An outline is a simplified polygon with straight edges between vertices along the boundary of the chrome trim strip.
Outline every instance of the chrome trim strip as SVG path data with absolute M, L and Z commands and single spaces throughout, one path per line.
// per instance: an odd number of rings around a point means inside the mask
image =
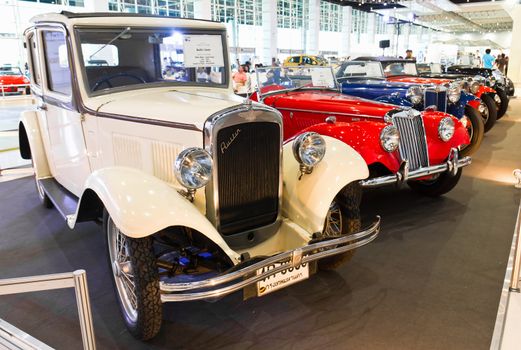
M 472 161 L 470 156 L 459 159 L 458 156 L 457 149 L 452 148 L 450 157 L 445 163 L 441 164 L 408 171 L 408 175 L 400 171 L 394 174 L 363 180 L 360 181 L 360 185 L 365 188 L 373 188 L 396 183 L 400 183 L 408 180 L 445 172 L 453 174 L 460 168 L 470 165 Z
M 241 269 L 224 275 L 209 279 L 190 283 L 179 283 L 171 284 L 160 282 L 161 298 L 162 302 L 184 301 L 197 300 L 220 297 L 227 295 L 291 267 L 293 267 L 297 264 L 308 263 L 320 259 L 356 249 L 371 242 L 378 236 L 380 229 L 380 218 L 378 215 L 375 221 L 368 229 L 356 233 L 329 240 L 322 241 L 281 253 L 265 259 L 259 262 Z M 285 264 L 266 271 L 261 274 L 256 274 L 258 270 L 271 265 L 275 263 L 280 263 Z M 295 259 L 298 255 L 302 259 Z M 218 286 L 225 284 L 225 286 L 218 288 Z M 196 291 L 200 289 L 207 289 L 202 291 Z M 234 281 L 237 281 L 232 284 L 227 284 Z
M 279 110 L 283 110 L 297 112 L 303 112 L 314 113 L 332 115 L 336 115 L 334 116 L 341 115 L 346 116 L 354 118 L 365 118 L 378 119 L 384 121 L 384 116 L 375 116 L 360 114 L 359 115 L 340 112 L 323 111 L 315 110 L 298 109 L 292 108 L 276 107 L 278 111 Z

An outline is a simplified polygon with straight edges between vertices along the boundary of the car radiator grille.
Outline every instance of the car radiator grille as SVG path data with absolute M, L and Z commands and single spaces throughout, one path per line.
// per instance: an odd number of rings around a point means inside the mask
M 230 235 L 270 224 L 276 221 L 279 208 L 280 152 L 281 132 L 279 124 L 268 122 L 253 122 L 226 127 L 218 131 L 215 150 L 217 162 L 218 208 L 219 231 L 224 235 Z
M 429 161 L 424 127 L 422 119 L 420 115 L 412 116 L 401 116 L 395 115 L 393 118 L 393 123 L 397 128 L 400 135 L 399 152 L 402 160 L 408 160 L 410 170 L 414 170 L 423 167 L 429 166 Z
M 442 112 L 446 112 L 447 108 L 447 92 L 446 90 L 436 91 L 436 89 L 432 89 L 429 88 L 425 89 L 424 98 L 424 102 L 425 100 L 424 106 L 425 108 L 433 105 L 436 106 L 437 110 Z

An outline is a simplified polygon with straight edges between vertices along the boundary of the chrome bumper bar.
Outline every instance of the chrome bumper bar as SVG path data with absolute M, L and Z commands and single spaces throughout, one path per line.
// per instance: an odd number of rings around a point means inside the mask
M 409 171 L 408 161 L 406 160 L 402 163 L 398 172 L 394 174 L 359 181 L 362 188 L 371 188 L 394 184 L 401 184 L 409 180 L 436 174 L 446 172 L 454 176 L 460 168 L 467 166 L 471 164 L 471 157 L 467 156 L 459 159 L 457 148 L 452 148 L 449 155 L 448 159 L 445 163 L 437 165 L 421 168 L 415 170 Z
M 216 298 L 225 296 L 284 270 L 327 257 L 353 250 L 369 243 L 377 237 L 380 229 L 380 217 L 377 216 L 376 221 L 368 228 L 359 232 L 335 238 L 322 240 L 299 248 L 274 255 L 258 262 L 216 277 L 199 281 L 184 283 L 170 283 L 160 282 L 161 298 L 162 302 L 187 301 Z M 269 269 L 262 273 L 258 273 L 259 269 L 272 266 L 280 262 L 282 265 Z

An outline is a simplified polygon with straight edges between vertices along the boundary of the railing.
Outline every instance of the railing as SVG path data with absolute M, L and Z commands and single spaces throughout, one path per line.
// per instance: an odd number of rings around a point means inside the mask
M 14 84 L 4 85 L 0 84 L 0 87 L 1 97 L 4 98 L 7 96 L 11 96 L 13 94 L 17 94 L 21 93 L 22 95 L 26 95 L 26 88 L 30 86 L 30 84 Z M 17 87 L 17 91 L 11 92 L 5 90 L 7 90 L 13 87 Z M 18 87 L 23 87 L 23 91 L 19 91 Z
M 0 280 L 0 295 L 14 294 L 57 289 L 74 288 L 76 296 L 83 344 L 84 350 L 95 350 L 96 348 L 87 283 L 85 270 L 77 270 L 71 273 L 66 273 L 28 277 L 7 279 Z M 12 349 L 42 349 L 41 342 L 5 322 L 0 319 L 0 349 L 4 343 L 12 344 Z M 2 343 L 2 338 L 6 341 Z

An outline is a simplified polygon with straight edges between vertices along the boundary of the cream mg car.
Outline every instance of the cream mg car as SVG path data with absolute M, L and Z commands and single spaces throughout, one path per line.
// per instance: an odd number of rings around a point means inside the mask
M 225 26 L 220 23 L 125 14 L 64 13 L 37 16 L 25 33 L 32 79 L 31 88 L 38 100 L 38 110 L 23 112 L 19 129 L 22 157 L 33 161 L 38 194 L 44 205 L 57 208 L 71 229 L 81 222 L 93 220 L 102 222 L 107 244 L 107 254 L 116 293 L 126 326 L 135 337 L 148 340 L 159 331 L 162 319 L 162 303 L 217 298 L 241 290 L 245 297 L 261 296 L 307 278 L 319 269 L 331 269 L 348 260 L 354 250 L 374 240 L 379 232 L 379 217 L 363 231 L 360 224 L 358 181 L 368 176 L 368 169 L 362 157 L 341 141 L 314 133 L 303 133 L 283 145 L 281 115 L 273 109 L 234 96 L 231 84 Z

